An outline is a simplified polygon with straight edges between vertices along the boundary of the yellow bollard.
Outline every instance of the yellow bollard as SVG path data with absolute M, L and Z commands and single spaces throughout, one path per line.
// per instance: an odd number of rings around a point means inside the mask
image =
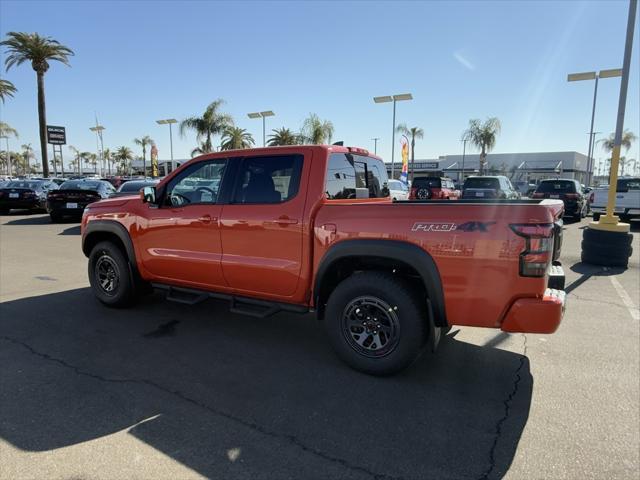
M 587 228 L 612 232 L 627 233 L 630 231 L 630 224 L 626 223 L 620 222 L 618 217 L 614 214 L 616 199 L 617 187 L 618 171 L 620 156 L 620 145 L 616 145 L 612 152 L 610 171 L 610 177 L 607 206 L 605 215 L 600 217 L 598 221 L 591 221 Z

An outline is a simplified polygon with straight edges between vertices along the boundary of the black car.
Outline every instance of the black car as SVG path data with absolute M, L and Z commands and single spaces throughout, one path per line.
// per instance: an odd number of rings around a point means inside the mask
M 46 198 L 48 192 L 57 190 L 58 186 L 54 183 L 48 180 L 20 180 L 18 181 L 11 181 L 5 184 L 0 190 L 0 214 L 8 214 L 11 209 L 44 210 L 46 206 Z
M 471 176 L 464 181 L 462 195 L 462 199 L 474 199 L 478 200 L 491 199 L 519 199 L 521 194 L 514 188 L 509 179 L 505 176 Z
M 109 197 L 109 195 L 115 192 L 114 188 L 109 182 L 100 180 L 80 179 L 82 180 L 69 180 L 63 183 L 58 190 L 50 192 L 47 197 L 47 211 L 49 212 L 52 222 L 57 222 L 66 216 L 81 217 L 85 207 L 89 204 Z
M 109 198 L 138 194 L 142 188 L 157 185 L 158 180 L 131 180 L 121 184 L 117 191 L 111 194 Z
M 577 180 L 567 179 L 550 179 L 541 181 L 533 194 L 533 198 L 543 198 L 560 199 L 563 201 L 565 209 L 564 214 L 570 216 L 580 219 L 587 215 L 589 207 L 588 197 L 584 194 L 582 186 Z

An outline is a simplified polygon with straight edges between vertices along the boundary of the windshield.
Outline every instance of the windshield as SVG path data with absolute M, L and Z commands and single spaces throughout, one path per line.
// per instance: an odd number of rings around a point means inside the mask
M 471 177 L 466 179 L 464 183 L 464 189 L 499 189 L 500 187 L 498 178 Z
M 96 190 L 100 189 L 101 184 L 100 182 L 82 181 L 67 181 L 62 184 L 60 188 L 62 190 Z
M 539 193 L 576 193 L 575 183 L 571 181 L 555 180 L 557 181 L 544 181 L 539 184 L 536 191 Z

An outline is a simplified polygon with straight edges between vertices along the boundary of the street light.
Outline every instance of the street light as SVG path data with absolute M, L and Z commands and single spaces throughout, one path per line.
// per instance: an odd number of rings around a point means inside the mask
M 377 154 L 377 144 L 380 139 L 379 137 L 375 137 L 375 138 L 370 139 L 374 141 L 374 154 Z
M 173 155 L 172 132 L 172 124 L 178 123 L 177 122 L 177 120 L 173 118 L 169 118 L 171 119 L 166 119 L 156 120 L 156 123 L 160 125 L 168 124 L 169 126 L 170 138 L 170 153 L 171 165 L 172 171 L 175 170 L 174 158 Z
M 593 163 L 592 155 L 593 141 L 593 131 L 594 123 L 597 92 L 599 78 L 609 78 L 622 76 L 622 69 L 609 69 L 605 70 L 600 70 L 600 72 L 586 72 L 569 74 L 567 77 L 568 82 L 591 80 L 595 80 L 591 122 L 588 150 L 587 177 L 587 186 L 591 183 Z
M 393 119 L 392 142 L 392 147 L 391 170 L 391 178 L 394 179 L 394 164 L 395 142 L 396 118 L 396 102 L 399 101 L 412 100 L 413 98 L 411 93 L 407 93 L 405 94 L 399 94 L 391 96 L 382 96 L 374 97 L 373 99 L 375 103 L 384 103 L 393 102 Z
M 266 133 L 265 118 L 268 117 L 275 116 L 275 112 L 268 110 L 270 111 L 256 112 L 247 114 L 249 118 L 254 119 L 258 118 L 262 118 L 263 136 L 263 147 L 266 146 Z
M 90 127 L 90 130 L 96 133 L 97 137 L 97 142 L 99 139 L 100 145 L 100 157 L 101 163 L 100 161 L 102 173 L 104 173 L 104 157 L 103 138 L 102 133 L 105 129 L 106 128 L 102 126 L 97 124 L 96 125 L 95 127 Z M 54 157 L 54 161 L 55 163 L 55 159 Z

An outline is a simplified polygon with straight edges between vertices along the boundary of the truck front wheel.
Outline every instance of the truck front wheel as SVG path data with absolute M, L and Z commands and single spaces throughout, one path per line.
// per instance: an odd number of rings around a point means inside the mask
M 122 251 L 113 243 L 106 240 L 97 244 L 90 253 L 88 265 L 88 273 L 90 284 L 95 295 L 100 302 L 110 307 L 123 307 L 128 306 L 134 301 L 134 285 L 131 276 L 128 261 Z
M 401 279 L 385 273 L 375 272 L 363 272 L 351 276 L 339 284 L 329 297 L 325 314 L 325 326 L 331 345 L 340 358 L 354 369 L 373 375 L 389 375 L 403 370 L 416 360 L 425 345 L 427 330 L 425 310 L 411 286 Z

